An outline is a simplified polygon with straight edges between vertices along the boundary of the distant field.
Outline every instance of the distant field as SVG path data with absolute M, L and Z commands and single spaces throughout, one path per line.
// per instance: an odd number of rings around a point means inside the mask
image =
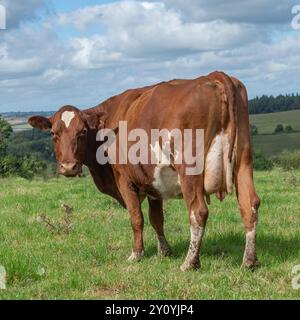
M 278 124 L 282 124 L 284 127 L 290 124 L 295 131 L 300 131 L 300 110 L 293 111 L 273 113 L 253 115 L 250 115 L 250 122 L 257 126 L 259 134 L 253 137 L 253 141 L 254 149 L 260 150 L 267 156 L 271 156 L 280 153 L 284 150 L 293 150 L 300 149 L 300 132 L 298 132 L 287 134 L 273 134 L 275 128 Z
M 300 219 L 300 172 L 288 173 L 273 171 L 268 173 L 260 172 L 255 175 L 258 192 L 262 200 L 257 237 L 258 254 L 262 266 L 253 272 L 241 269 L 244 245 L 244 232 L 235 197 L 228 197 L 222 204 L 214 198 L 210 207 L 210 215 L 202 249 L 202 266 L 201 270 L 182 273 L 179 268 L 185 257 L 189 243 L 188 215 L 183 201 L 177 200 L 167 202 L 165 206 L 166 233 L 173 250 L 173 256 L 168 258 L 157 257 L 155 234 L 148 222 L 146 206 L 144 206 L 145 218 L 145 258 L 139 263 L 129 263 L 126 259 L 132 248 L 132 234 L 127 212 L 106 196 L 99 193 L 89 177 L 78 179 L 55 178 L 47 181 L 40 180 L 28 181 L 18 178 L 2 179 L 0 183 L 0 264 L 4 266 L 7 272 L 8 280 L 6 290 L 0 290 L 0 299 L 157 299 L 300 299 L 300 290 L 293 289 L 291 284 L 293 267 L 300 264 L 300 235 L 299 231 Z M 61 206 L 64 202 L 74 208 L 72 219 L 73 228 L 70 232 L 52 233 L 41 220 L 39 215 L 46 214 L 55 227 L 63 220 L 63 212 Z
M 262 151 L 266 156 L 270 156 L 275 155 L 282 152 L 284 150 L 288 150 L 292 151 L 293 150 L 300 149 L 300 132 L 295 133 L 271 135 L 258 135 L 253 137 L 252 136 L 253 140 L 254 149 L 258 150 L 258 149 Z
M 294 111 L 281 112 L 264 114 L 250 115 L 250 122 L 258 127 L 259 134 L 263 134 L 274 133 L 274 130 L 277 125 L 278 124 L 282 124 L 284 126 L 291 125 L 295 131 L 300 131 L 300 110 L 292 110 Z
M 13 125 L 12 126 L 13 131 L 19 131 L 32 129 L 32 127 L 27 123 L 23 123 L 19 124 Z
M 8 117 L 6 118 L 5 118 L 10 124 L 12 127 L 13 131 L 19 131 L 31 129 L 31 127 L 28 123 L 27 121 L 27 117 Z

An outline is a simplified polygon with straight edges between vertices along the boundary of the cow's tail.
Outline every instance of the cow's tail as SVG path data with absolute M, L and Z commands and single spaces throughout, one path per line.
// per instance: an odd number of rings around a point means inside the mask
M 229 136 L 229 143 L 227 163 L 226 174 L 226 181 L 227 191 L 230 195 L 233 191 L 233 177 L 234 155 L 234 149 L 236 141 L 237 131 L 237 103 L 235 86 L 233 82 L 229 76 L 225 75 L 226 79 L 226 92 L 228 99 L 229 122 L 230 131 Z
M 222 88 L 223 95 L 222 102 L 222 129 L 229 128 L 228 135 L 225 140 L 225 145 L 223 145 L 223 154 L 224 168 L 226 188 L 227 193 L 231 194 L 233 190 L 233 177 L 234 155 L 234 148 L 236 140 L 237 130 L 237 103 L 235 86 L 233 82 L 229 76 L 222 72 L 215 71 L 208 76 L 222 83 Z

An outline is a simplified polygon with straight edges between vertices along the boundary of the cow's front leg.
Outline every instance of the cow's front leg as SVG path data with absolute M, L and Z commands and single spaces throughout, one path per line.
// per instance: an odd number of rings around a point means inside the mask
M 139 260 L 143 257 L 144 253 L 143 236 L 143 231 L 144 221 L 142 212 L 139 204 L 135 203 L 133 208 L 128 207 L 133 233 L 134 239 L 134 244 L 132 252 L 128 259 L 130 261 Z
M 133 232 L 134 244 L 132 252 L 128 259 L 130 261 L 134 261 L 139 260 L 144 256 L 143 234 L 144 220 L 141 208 L 141 202 L 139 196 L 138 191 L 131 182 L 124 179 L 125 178 L 120 178 L 119 183 L 119 187 L 126 204 L 126 207 L 129 213 L 132 228 Z
M 164 230 L 164 219 L 163 208 L 163 204 L 162 200 L 152 200 L 152 199 L 148 197 L 149 207 L 149 220 L 157 235 L 158 245 L 158 254 L 162 256 L 170 256 L 171 254 L 171 249 L 165 237 Z

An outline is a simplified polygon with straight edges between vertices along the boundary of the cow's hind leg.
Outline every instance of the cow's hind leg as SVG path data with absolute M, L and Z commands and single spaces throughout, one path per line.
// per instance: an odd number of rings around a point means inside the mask
M 162 200 L 155 200 L 148 198 L 149 206 L 149 219 L 152 226 L 156 232 L 158 241 L 158 254 L 164 256 L 169 256 L 171 253 L 171 249 L 165 237 L 164 230 L 164 221 L 163 208 L 163 204 Z
M 181 271 L 186 271 L 190 269 L 196 269 L 200 268 L 200 259 L 199 257 L 201 242 L 204 235 L 205 227 L 208 216 L 208 210 L 204 199 L 203 188 L 203 176 L 184 176 L 181 180 L 181 184 L 183 195 L 185 199 L 189 212 L 190 232 L 190 244 L 189 248 L 188 253 L 184 262 L 181 267 Z
M 256 253 L 256 230 L 258 219 L 258 209 L 260 204 L 260 200 L 257 195 L 255 191 L 254 183 L 253 182 L 252 165 L 246 163 L 240 166 L 236 179 L 236 188 L 239 205 L 240 210 L 244 225 L 246 234 L 246 242 L 242 266 L 248 268 L 253 268 L 258 266 L 258 261 Z

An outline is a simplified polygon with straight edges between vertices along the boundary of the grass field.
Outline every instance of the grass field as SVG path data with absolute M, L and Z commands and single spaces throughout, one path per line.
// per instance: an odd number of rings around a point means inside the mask
M 295 131 L 300 131 L 300 110 L 292 110 L 294 111 L 281 112 L 264 114 L 250 115 L 250 122 L 257 126 L 259 134 L 253 137 L 253 144 L 255 149 L 260 150 L 267 156 L 272 156 L 280 153 L 284 150 L 288 150 L 292 151 L 300 148 L 300 132 L 277 134 L 273 134 L 275 128 L 278 124 L 282 124 L 284 127 L 290 124 Z
M 47 181 L 40 180 L 28 181 L 20 179 L 0 179 L 0 265 L 4 266 L 7 272 L 7 290 L 0 290 L 0 299 L 197 299 L 277 299 L 300 299 L 300 290 L 294 290 L 291 285 L 293 266 L 300 264 L 300 172 L 290 173 L 273 171 L 269 173 L 260 172 L 256 174 L 257 189 L 262 201 L 258 231 L 258 253 L 261 264 L 260 268 L 254 272 L 240 268 L 243 253 L 244 241 L 243 228 L 234 196 L 226 199 L 222 205 L 214 199 L 210 209 L 210 216 L 203 244 L 201 270 L 182 273 L 179 268 L 187 252 L 189 238 L 188 215 L 183 201 L 175 200 L 166 203 L 166 234 L 173 249 L 173 256 L 169 258 L 161 258 L 156 255 L 156 242 L 154 233 L 145 214 L 145 259 L 137 263 L 129 263 L 126 259 L 131 250 L 132 240 L 131 229 L 127 213 L 106 196 L 99 194 L 89 177 L 78 179 L 55 178 Z M 73 208 L 72 223 L 73 229 L 69 232 L 51 230 L 39 216 L 45 213 L 54 227 L 60 224 L 64 215 L 61 206 L 64 202 Z
M 291 125 L 294 130 L 299 131 L 300 131 L 300 110 L 292 110 L 292 111 L 272 113 L 262 114 L 250 115 L 250 121 L 251 123 L 256 125 L 260 134 L 268 134 L 273 133 L 275 128 L 278 124 L 282 124 L 284 127 L 288 125 Z
M 262 151 L 266 156 L 272 156 L 281 153 L 283 150 L 287 150 L 291 151 L 295 150 L 300 149 L 300 133 L 298 132 L 296 133 L 292 133 L 286 134 L 286 133 L 270 135 L 257 135 L 252 137 L 254 149 L 258 149 Z

